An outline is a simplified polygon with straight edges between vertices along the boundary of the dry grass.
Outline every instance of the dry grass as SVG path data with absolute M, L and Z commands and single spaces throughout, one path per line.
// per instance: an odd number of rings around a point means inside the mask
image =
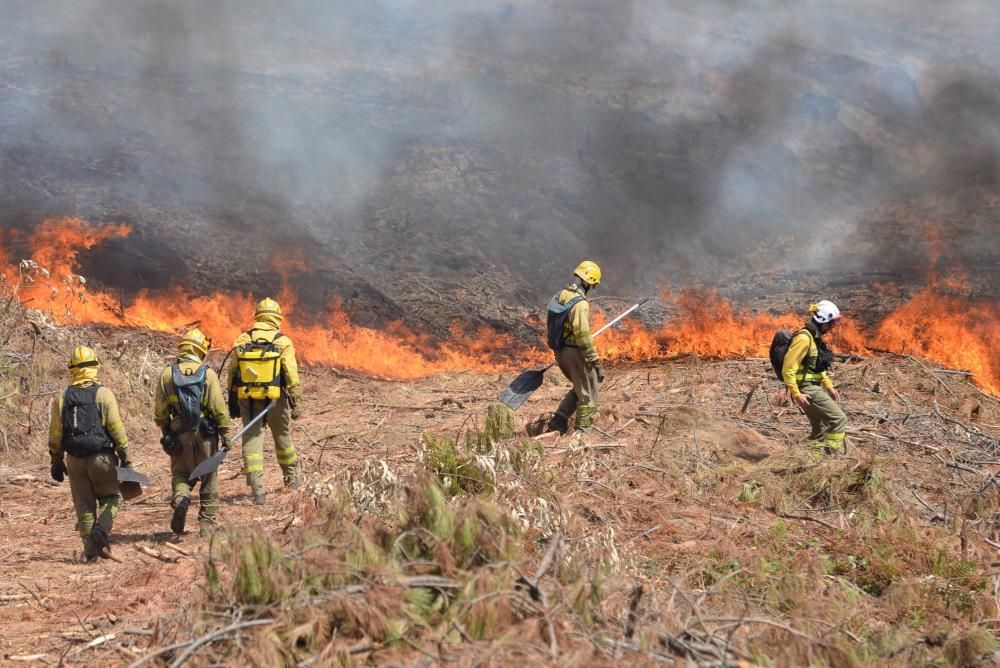
M 713 364 L 691 360 L 612 371 L 597 431 L 581 443 L 567 438 L 530 439 L 523 427 L 541 418 L 565 388 L 552 381 L 516 416 L 490 401 L 504 381 L 460 374 L 408 384 L 382 383 L 305 370 L 311 391 L 300 449 L 309 492 L 279 498 L 270 514 L 250 522 L 240 505 L 223 510 L 233 521 L 209 543 L 195 543 L 198 595 L 171 589 L 173 573 L 123 564 L 130 602 L 164 590 L 175 606 L 154 628 L 117 603 L 108 607 L 130 624 L 156 630 L 118 649 L 95 647 L 85 655 L 87 662 L 143 655 L 181 643 L 153 660 L 167 665 L 199 638 L 219 633 L 195 649 L 199 664 L 342 665 L 412 661 L 593 664 L 675 662 L 777 665 L 974 665 L 995 655 L 999 583 L 994 573 L 999 498 L 993 485 L 1000 406 L 954 376 L 931 377 L 922 368 L 886 357 L 839 370 L 853 432 L 849 456 L 815 461 L 798 444 L 805 420 L 760 390 L 739 414 L 749 386 L 732 378 L 754 378 L 759 362 Z M 169 351 L 169 341 L 135 333 L 53 329 L 12 309 L 0 323 L 11 333 L 0 380 L 18 399 L 0 406 L 13 468 L 45 476 L 45 408 L 24 403 L 22 393 L 58 392 L 64 381 L 64 349 L 93 338 L 106 362 L 103 377 L 118 393 L 133 441 L 141 447 L 150 399 L 147 381 Z M 354 416 L 350 425 L 323 403 L 331 395 Z M 4 512 L 36 521 L 7 494 Z M 379 409 L 377 405 L 429 406 L 424 413 Z M 33 628 L 57 618 L 61 611 L 41 609 Z M 28 545 L 25 559 L 42 559 L 46 544 Z M 155 472 L 158 452 L 136 448 Z M 94 624 L 92 634 L 116 631 L 103 622 Z M 465 405 L 441 399 L 445 386 Z M 69 579 L 59 595 L 72 601 Z M 123 512 L 126 523 L 142 506 Z

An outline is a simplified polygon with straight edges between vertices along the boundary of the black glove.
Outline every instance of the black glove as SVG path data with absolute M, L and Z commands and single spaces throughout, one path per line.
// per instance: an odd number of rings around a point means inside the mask
M 220 438 L 221 449 L 226 451 L 230 450 L 232 443 L 228 436 L 222 435 Z
M 68 471 L 63 460 L 59 459 L 52 462 L 50 470 L 50 474 L 53 480 L 59 483 L 63 483 L 65 475 Z
M 598 381 L 598 383 L 602 383 L 605 378 L 605 372 L 602 365 L 600 361 L 592 363 L 592 369 L 595 373 Z
M 160 439 L 160 443 L 163 450 L 166 454 L 171 455 L 177 454 L 179 451 L 179 444 L 176 435 L 172 432 L 166 431 Z
M 119 449 L 116 453 L 120 468 L 131 468 L 132 465 L 128 458 L 127 452 Z

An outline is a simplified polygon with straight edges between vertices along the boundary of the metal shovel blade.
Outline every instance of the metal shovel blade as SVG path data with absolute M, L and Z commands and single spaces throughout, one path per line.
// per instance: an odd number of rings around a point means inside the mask
M 228 450 L 220 449 L 210 457 L 204 460 L 196 466 L 189 476 L 189 482 L 194 481 L 208 474 L 215 472 L 228 453 Z
M 499 395 L 498 400 L 512 410 L 517 410 L 527 399 L 530 395 L 542 385 L 545 371 L 551 367 L 546 367 L 546 369 L 525 371 L 518 375 L 506 389 Z
M 196 466 L 189 476 L 189 482 L 192 482 L 208 474 L 215 472 L 228 454 L 229 450 L 225 448 L 220 448 L 219 450 Z M 233 444 L 239 439 L 254 425 L 262 420 L 272 408 L 275 404 L 267 404 L 253 419 L 248 422 L 230 439 Z
M 131 482 L 138 483 L 142 485 L 149 485 L 149 480 L 147 476 L 130 468 L 120 467 L 116 467 L 117 478 L 120 483 L 125 482 Z

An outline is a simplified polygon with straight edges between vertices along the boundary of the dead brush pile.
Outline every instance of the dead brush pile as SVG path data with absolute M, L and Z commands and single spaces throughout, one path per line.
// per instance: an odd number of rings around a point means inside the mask
M 321 665 L 429 657 L 437 661 L 516 660 L 543 663 L 683 662 L 694 665 L 975 665 L 996 653 L 997 585 L 989 557 L 971 548 L 970 525 L 996 511 L 987 500 L 962 507 L 951 523 L 929 521 L 919 505 L 904 502 L 900 462 L 876 451 L 819 461 L 693 406 L 661 407 L 661 418 L 623 440 L 556 441 L 546 448 L 516 433 L 502 407 L 491 407 L 482 428 L 456 438 L 424 434 L 421 460 L 408 472 L 393 471 L 384 463 L 357 467 L 285 537 L 233 531 L 218 542 L 208 563 L 205 607 L 194 623 L 196 632 L 211 634 L 222 614 L 232 628 L 265 620 L 266 629 L 237 641 L 217 641 L 201 655 L 220 661 Z
M 234 529 L 218 537 L 206 566 L 205 611 L 194 627 L 211 628 L 220 613 L 240 619 L 274 619 L 267 631 L 239 644 L 219 643 L 201 654 L 249 665 L 347 665 L 377 653 L 381 662 L 394 655 L 416 651 L 437 656 L 442 644 L 496 640 L 516 632 L 518 625 L 534 625 L 542 611 L 523 572 L 524 560 L 520 546 L 521 529 L 514 516 L 483 500 L 475 498 L 452 504 L 436 480 L 425 476 L 394 485 L 382 511 L 359 513 L 347 488 L 339 487 L 307 513 L 302 526 L 289 537 L 268 536 L 262 531 Z

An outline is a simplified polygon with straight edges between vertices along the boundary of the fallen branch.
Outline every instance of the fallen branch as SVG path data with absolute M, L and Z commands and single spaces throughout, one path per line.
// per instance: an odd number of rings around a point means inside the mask
M 637 610 L 642 597 L 647 589 L 645 585 L 640 583 L 634 586 L 631 595 L 628 617 L 626 625 L 625 636 L 625 640 L 631 640 L 634 634 L 638 619 Z
M 930 505 L 923 499 L 920 496 L 915 490 L 910 490 L 913 495 L 925 508 L 933 513 L 931 520 L 932 521 L 939 519 L 943 521 L 947 521 L 946 517 Z
M 88 649 L 96 647 L 111 640 L 115 639 L 116 635 L 112 633 L 112 634 L 103 635 L 95 638 L 86 644 L 74 650 L 71 654 L 76 654 Z
M 760 381 L 753 385 L 747 394 L 744 401 L 742 406 L 738 414 L 741 415 L 745 414 L 756 391 L 761 384 Z
M 157 559 L 166 563 L 178 563 L 181 557 L 171 557 L 143 545 L 135 544 L 134 549 L 142 554 Z
M 232 632 L 255 626 L 259 626 L 272 623 L 272 619 L 256 620 L 234 624 L 203 636 L 190 642 L 186 650 L 179 655 L 176 660 L 172 663 L 170 668 L 178 668 L 184 664 L 190 656 L 202 646 L 210 643 Z
M 861 429 L 859 430 L 848 430 L 847 434 L 863 434 L 885 440 L 894 440 L 914 447 L 918 447 L 933 452 L 940 452 L 941 448 L 938 448 L 899 437 L 892 435 L 888 435 L 870 431 L 868 430 Z
M 171 542 L 168 541 L 163 543 L 164 546 L 179 553 L 180 554 L 189 557 L 193 556 L 191 552 Z
M 788 513 L 779 513 L 778 516 L 782 518 L 792 519 L 815 522 L 827 527 L 836 531 L 842 531 L 841 528 L 820 519 L 806 515 L 799 515 Z
M 764 618 L 707 618 L 706 621 L 724 624 L 760 624 L 770 626 L 787 632 L 791 634 L 824 647 L 829 645 L 805 633 L 775 620 Z
M 136 668 L 158 657 L 184 647 L 188 648 L 171 666 L 180 666 L 199 646 L 213 641 L 231 632 L 251 627 L 274 623 L 270 618 L 233 624 L 196 639 L 172 644 L 158 649 L 154 652 L 144 656 L 129 664 L 128 668 Z

